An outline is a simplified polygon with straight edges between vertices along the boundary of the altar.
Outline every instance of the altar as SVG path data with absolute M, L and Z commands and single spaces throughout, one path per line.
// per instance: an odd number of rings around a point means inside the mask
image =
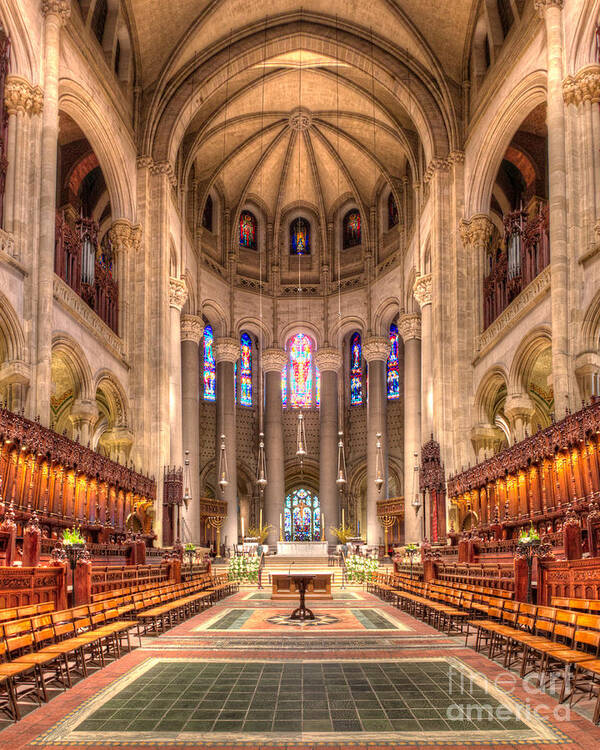
M 296 580 L 304 576 L 310 579 L 306 583 L 305 594 L 306 598 L 321 599 L 332 599 L 332 583 L 333 573 L 304 573 L 299 571 L 295 571 L 290 573 L 271 573 L 272 587 L 271 599 L 279 600 L 290 599 L 295 599 L 299 596 L 296 586 Z
M 298 557 L 302 558 L 311 557 L 327 557 L 328 553 L 328 541 L 277 541 L 277 555 L 289 557 Z

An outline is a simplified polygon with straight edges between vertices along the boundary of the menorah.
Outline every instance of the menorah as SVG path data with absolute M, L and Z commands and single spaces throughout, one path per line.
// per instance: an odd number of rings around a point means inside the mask
M 220 547 L 221 529 L 224 523 L 225 518 L 220 516 L 213 516 L 208 518 L 209 525 L 216 530 L 216 558 L 219 559 L 221 558 L 220 551 Z
M 394 516 L 387 515 L 379 516 L 379 520 L 384 528 L 385 536 L 385 540 L 384 545 L 385 553 L 387 556 L 388 544 L 388 530 L 392 528 L 396 520 Z

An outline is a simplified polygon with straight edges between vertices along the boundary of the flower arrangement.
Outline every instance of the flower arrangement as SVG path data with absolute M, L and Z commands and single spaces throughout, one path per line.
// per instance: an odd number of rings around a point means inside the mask
M 260 562 L 259 556 L 249 556 L 241 555 L 230 558 L 228 569 L 228 576 L 230 580 L 245 580 L 251 582 L 257 581 Z
M 355 534 L 354 527 L 348 525 L 342 524 L 338 527 L 330 527 L 330 530 L 336 537 L 341 544 L 345 544 L 348 540 L 354 538 Z
M 529 530 L 521 529 L 519 536 L 518 543 L 521 545 L 529 545 L 534 546 L 540 544 L 540 537 L 538 533 L 532 523 Z
M 268 536 L 270 530 L 274 529 L 274 526 L 270 524 L 266 524 L 261 527 L 257 526 L 249 527 L 247 533 L 247 537 L 254 539 L 259 539 L 261 544 L 265 542 Z
M 85 545 L 85 540 L 81 534 L 80 530 L 76 528 L 71 529 L 67 528 L 63 530 L 62 539 L 63 546 L 67 547 L 71 547 L 77 545 Z
M 378 568 L 378 559 L 353 554 L 346 559 L 346 569 L 347 581 L 352 582 L 363 583 L 367 580 L 371 579 Z
M 184 552 L 187 554 L 191 554 L 196 552 L 196 548 L 194 544 L 192 543 L 187 543 L 184 548 Z

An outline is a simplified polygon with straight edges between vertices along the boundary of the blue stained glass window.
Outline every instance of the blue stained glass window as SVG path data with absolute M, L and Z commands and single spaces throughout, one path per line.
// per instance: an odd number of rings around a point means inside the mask
M 248 211 L 241 211 L 239 223 L 239 236 L 240 245 L 249 249 L 256 250 L 257 248 L 257 224 L 256 219 L 252 213 Z
M 360 213 L 355 209 L 351 209 L 345 216 L 343 220 L 343 249 L 347 249 L 361 244 L 361 218 Z
M 390 352 L 387 363 L 387 395 L 389 400 L 398 400 L 400 397 L 400 381 L 399 366 L 398 347 L 399 341 L 397 324 L 392 323 L 390 327 L 389 337 L 390 341 Z
M 320 407 L 320 399 L 321 381 L 321 377 L 319 368 L 315 364 L 315 402 L 317 407 Z
M 317 495 L 305 488 L 298 488 L 287 495 L 284 505 L 284 520 L 283 527 L 285 541 L 319 541 L 321 537 L 321 512 L 320 505 Z
M 287 375 L 288 371 L 287 365 L 285 365 L 282 372 L 282 379 L 281 383 L 282 393 L 282 405 L 284 408 L 287 407 L 288 401 Z
M 352 405 L 359 405 L 363 403 L 362 366 L 362 350 L 360 333 L 356 332 L 351 336 L 350 347 L 350 400 Z
M 290 255 L 309 255 L 311 251 L 310 240 L 310 225 L 308 221 L 301 217 L 299 217 L 290 223 Z
M 240 350 L 240 403 L 244 406 L 252 406 L 252 341 L 249 334 L 245 333 L 241 335 Z
M 204 345 L 204 361 L 203 384 L 203 396 L 205 401 L 215 401 L 216 397 L 216 366 L 214 352 L 214 336 L 212 326 L 206 325 L 204 329 L 203 341 Z

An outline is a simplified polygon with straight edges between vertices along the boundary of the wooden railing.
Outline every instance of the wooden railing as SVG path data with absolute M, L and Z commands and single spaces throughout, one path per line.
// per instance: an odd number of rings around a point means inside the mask
M 156 566 L 107 566 L 93 565 L 91 580 L 92 582 L 92 594 L 95 594 L 121 588 L 148 583 L 158 583 L 167 580 L 168 574 L 166 565 Z
M 436 566 L 436 574 L 438 579 L 456 583 L 467 583 L 506 590 L 514 590 L 514 564 L 474 564 L 464 563 L 460 564 L 440 563 Z
M 550 259 L 549 240 L 549 215 L 547 205 L 534 198 L 528 210 L 519 210 L 504 215 L 504 241 L 497 251 L 489 256 L 488 274 L 484 281 L 484 327 L 488 327 L 518 295 L 548 264 Z
M 0 567 L 0 609 L 27 605 L 51 601 L 58 605 L 58 594 L 64 579 L 64 567 L 57 567 Z
M 600 599 L 600 557 L 575 560 L 541 560 L 538 569 L 538 603 L 549 604 L 552 597 L 562 597 L 592 599 Z

